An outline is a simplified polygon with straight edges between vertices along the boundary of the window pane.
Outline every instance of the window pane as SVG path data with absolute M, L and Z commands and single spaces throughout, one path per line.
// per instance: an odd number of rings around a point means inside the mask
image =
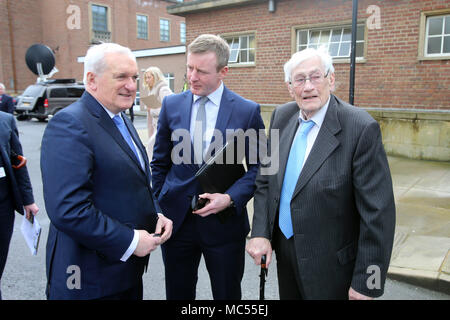
M 170 39 L 170 30 L 169 21 L 164 19 L 160 19 L 160 41 L 169 41 Z
M 331 42 L 340 42 L 341 37 L 342 29 L 333 29 L 332 32 Z
M 429 30 L 428 35 L 441 35 L 442 33 L 442 29 L 443 17 L 432 17 L 434 18 L 429 18 Z
M 446 17 L 445 20 L 445 28 L 444 33 L 446 34 L 450 34 L 450 15 Z
M 240 37 L 241 44 L 239 45 L 241 45 L 241 49 L 249 48 L 248 47 L 248 40 L 246 36 L 242 36 L 244 37 Z
M 356 43 L 356 57 L 363 57 L 364 53 L 364 43 L 360 42 L 361 43 Z
M 92 16 L 93 30 L 100 31 L 108 31 L 107 26 L 107 8 L 102 6 L 92 5 Z
M 255 38 L 254 36 L 250 36 L 249 39 L 249 48 L 254 48 L 252 49 L 256 48 Z
M 448 53 L 446 54 L 450 53 L 450 36 L 446 36 L 445 38 L 444 36 L 444 40 L 443 53 Z
M 320 34 L 320 32 L 316 31 L 310 33 L 310 41 L 309 43 L 311 44 L 318 43 Z
M 248 55 L 246 50 L 242 50 L 240 56 L 240 62 L 242 62 L 243 63 L 248 62 Z
M 301 45 L 298 47 L 298 51 L 301 51 L 307 48 L 307 46 L 305 45 Z
M 441 41 L 442 37 L 434 37 L 432 38 L 428 38 L 428 42 L 427 51 L 428 54 L 432 54 L 441 53 Z
M 328 30 L 321 32 L 320 41 L 321 44 L 328 44 L 330 36 L 330 31 Z
M 329 47 L 329 52 L 332 57 L 334 57 L 338 55 L 339 45 L 339 43 L 331 43 Z
M 229 63 L 235 63 L 237 62 L 237 58 L 238 56 L 239 50 L 231 50 L 230 53 Z
M 307 45 L 308 36 L 308 32 L 306 31 L 301 31 L 298 33 L 299 37 L 299 45 Z
M 363 41 L 364 39 L 364 26 L 357 26 L 357 35 L 356 37 L 357 41 L 359 40 Z
M 351 29 L 344 29 L 342 40 L 343 41 L 351 41 Z
M 350 43 L 341 43 L 340 51 L 339 52 L 339 56 L 343 57 L 345 56 L 349 56 L 350 52 Z
M 255 51 L 254 49 L 250 49 L 249 52 L 249 62 L 255 62 Z

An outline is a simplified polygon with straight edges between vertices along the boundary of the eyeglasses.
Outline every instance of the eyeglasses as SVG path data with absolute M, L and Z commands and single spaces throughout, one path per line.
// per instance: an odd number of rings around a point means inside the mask
M 315 74 L 311 75 L 308 77 L 299 77 L 290 82 L 290 84 L 297 88 L 299 88 L 303 87 L 306 83 L 307 79 L 308 80 L 314 85 L 318 85 L 322 83 L 325 78 L 327 78 L 329 71 L 326 71 L 328 72 L 324 75 L 320 74 Z

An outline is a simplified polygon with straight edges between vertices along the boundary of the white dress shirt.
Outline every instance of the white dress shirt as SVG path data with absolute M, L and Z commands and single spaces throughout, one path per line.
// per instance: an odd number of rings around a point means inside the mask
M 307 143 L 304 160 L 302 164 L 302 169 L 307 159 L 314 144 L 321 127 L 323 123 L 328 107 L 330 101 L 330 97 L 325 105 L 314 114 L 310 119 L 315 123 L 309 132 L 307 138 Z M 304 117 L 301 111 L 298 119 L 299 122 L 299 126 L 293 141 L 299 132 L 302 121 L 308 121 Z
M 213 92 L 207 96 L 209 99 L 205 105 L 206 117 L 206 128 L 205 139 L 207 140 L 204 152 L 208 150 L 214 131 L 218 115 L 221 100 L 224 89 L 223 81 L 218 88 Z M 191 141 L 193 142 L 194 131 L 195 129 L 195 124 L 199 107 L 199 100 L 202 96 L 193 95 L 193 102 L 191 115 L 190 128 Z

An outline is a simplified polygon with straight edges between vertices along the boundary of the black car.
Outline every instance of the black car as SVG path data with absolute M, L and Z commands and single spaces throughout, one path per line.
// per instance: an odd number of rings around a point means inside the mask
M 28 86 L 21 96 L 15 110 L 18 115 L 18 120 L 24 120 L 33 117 L 37 118 L 40 121 L 44 121 L 50 116 L 52 116 L 65 107 L 79 99 L 85 90 L 84 84 L 78 82 L 74 79 L 51 79 Z

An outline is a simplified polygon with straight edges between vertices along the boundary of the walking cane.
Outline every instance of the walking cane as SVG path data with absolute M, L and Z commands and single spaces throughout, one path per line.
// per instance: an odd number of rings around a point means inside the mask
M 266 277 L 268 273 L 268 269 L 266 267 L 266 255 L 263 255 L 261 258 L 261 263 L 260 282 L 260 295 L 259 300 L 264 300 L 265 282 L 266 282 L 265 277 Z

